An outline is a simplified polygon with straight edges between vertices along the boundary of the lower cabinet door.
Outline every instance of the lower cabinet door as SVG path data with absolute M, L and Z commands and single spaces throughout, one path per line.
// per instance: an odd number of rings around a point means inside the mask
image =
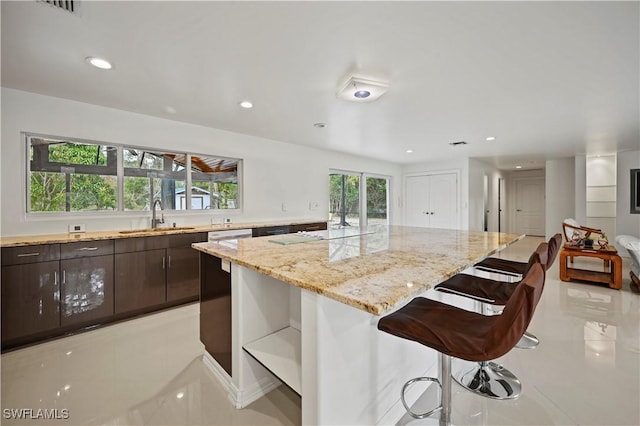
M 65 260 L 60 262 L 62 280 L 61 285 L 61 325 L 65 326 L 98 320 L 113 315 L 114 311 L 114 262 L 113 255 L 106 255 Z
M 1 280 L 1 328 L 3 347 L 5 342 L 35 334 L 56 329 L 60 327 L 60 299 L 59 262 L 55 261 L 9 266 L 2 267 Z
M 200 256 L 201 262 L 200 315 L 200 339 L 206 350 L 224 369 L 230 376 L 232 375 L 231 296 L 231 274 L 222 269 L 222 259 L 201 252 Z
M 199 259 L 199 252 L 190 247 L 173 247 L 167 249 L 167 302 L 177 301 L 179 300 L 197 297 L 199 293 L 200 280 Z
M 158 249 L 136 252 L 115 254 L 115 313 L 117 314 L 131 311 L 140 310 L 164 303 L 166 299 L 166 285 L 165 270 L 166 266 L 165 249 Z

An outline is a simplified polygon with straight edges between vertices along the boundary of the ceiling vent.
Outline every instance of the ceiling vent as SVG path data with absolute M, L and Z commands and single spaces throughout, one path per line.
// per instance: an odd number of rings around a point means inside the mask
M 388 83 L 359 77 L 351 76 L 347 80 L 341 87 L 336 94 L 337 97 L 344 100 L 356 102 L 371 102 L 376 100 L 386 92 L 388 88 Z
M 39 1 L 60 9 L 65 10 L 71 13 L 74 13 L 77 7 L 78 1 L 70 0 L 37 0 Z
M 449 143 L 452 147 L 453 146 L 467 145 L 467 141 L 457 141 L 455 142 L 451 142 Z

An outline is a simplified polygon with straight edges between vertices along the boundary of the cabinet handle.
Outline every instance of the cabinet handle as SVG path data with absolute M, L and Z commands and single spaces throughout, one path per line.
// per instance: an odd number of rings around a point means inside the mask
M 29 257 L 38 256 L 41 254 L 38 252 L 35 252 L 31 253 L 26 253 L 18 254 L 17 257 Z
M 63 269 L 62 274 L 62 283 L 63 285 L 66 284 L 66 270 Z
M 171 268 L 171 257 L 169 254 L 168 259 L 168 268 Z
M 83 247 L 75 250 L 79 251 L 93 251 L 98 250 L 98 247 Z
M 163 256 L 162 259 L 162 269 L 165 269 L 165 256 Z
M 430 215 L 434 215 L 434 212 L 430 212 Z
M 54 286 L 57 286 L 58 284 L 58 275 L 57 271 L 54 271 Z

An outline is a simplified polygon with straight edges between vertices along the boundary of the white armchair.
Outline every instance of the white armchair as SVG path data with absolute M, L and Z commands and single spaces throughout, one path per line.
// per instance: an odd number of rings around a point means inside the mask
M 616 243 L 619 247 L 627 250 L 631 258 L 632 264 L 630 273 L 631 279 L 634 284 L 640 288 L 640 238 L 632 236 L 626 235 L 620 235 L 616 237 Z

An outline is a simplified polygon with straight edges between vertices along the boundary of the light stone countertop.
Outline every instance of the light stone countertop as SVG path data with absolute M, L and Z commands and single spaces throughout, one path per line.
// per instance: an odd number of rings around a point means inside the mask
M 225 259 L 282 281 L 325 296 L 376 315 L 382 315 L 437 284 L 490 255 L 521 239 L 524 235 L 456 230 L 392 226 L 375 226 L 358 236 L 358 228 L 347 230 L 353 236 L 344 236 L 345 230 L 332 230 L 309 233 L 325 239 L 309 238 L 309 242 L 284 245 L 272 242 L 278 240 L 294 241 L 303 237 L 292 235 L 282 235 L 238 240 L 233 243 L 197 243 L 192 246 L 202 252 Z
M 94 232 L 49 234 L 0 237 L 0 247 L 16 247 L 43 244 L 68 243 L 73 242 L 144 237 L 163 235 L 169 235 L 204 232 L 250 228 L 256 228 L 274 226 L 281 226 L 301 224 L 327 222 L 324 220 L 318 220 L 309 219 L 305 220 L 288 220 L 265 222 L 252 222 L 224 224 L 183 226 L 175 228 L 169 227 L 165 227 L 154 229 L 126 230 L 92 231 Z

